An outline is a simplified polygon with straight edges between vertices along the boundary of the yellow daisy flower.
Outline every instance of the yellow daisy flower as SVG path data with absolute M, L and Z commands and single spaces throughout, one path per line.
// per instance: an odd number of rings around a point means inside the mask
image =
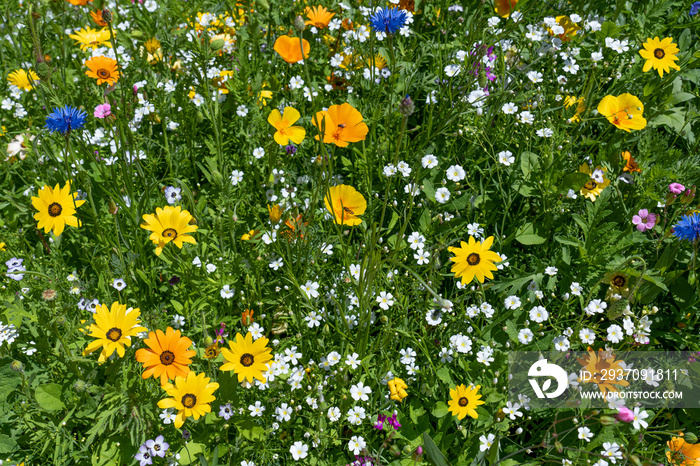
M 605 177 L 606 168 L 599 166 L 596 167 L 592 173 L 589 166 L 585 163 L 580 166 L 579 171 L 590 175 L 592 176 L 581 189 L 580 194 L 594 202 L 599 194 L 600 195 L 604 188 L 610 184 L 610 180 Z M 594 177 L 596 171 L 601 171 Z M 601 180 L 601 175 L 602 173 L 602 183 Z
M 23 90 L 28 91 L 34 89 L 34 84 L 38 82 L 39 78 L 37 74 L 32 70 L 26 71 L 23 69 L 19 69 L 12 72 L 8 75 L 8 82 L 13 85 L 14 85 Z
M 160 400 L 157 404 L 159 408 L 164 409 L 175 408 L 178 412 L 174 422 L 174 426 L 179 429 L 184 424 L 186 417 L 192 417 L 196 420 L 207 413 L 211 412 L 211 408 L 210 403 L 217 399 L 212 393 L 219 388 L 219 383 L 209 383 L 210 379 L 203 373 L 197 375 L 193 372 L 189 372 L 186 378 L 179 376 L 175 377 L 175 384 L 169 383 L 162 387 L 171 398 L 167 398 Z
M 198 226 L 190 224 L 193 217 L 187 210 L 181 211 L 181 206 L 166 206 L 163 208 L 156 208 L 156 213 L 142 215 L 145 222 L 141 227 L 152 232 L 149 238 L 157 247 L 155 251 L 156 255 L 160 255 L 166 243 L 172 242 L 181 249 L 184 242 L 196 244 L 196 240 L 187 234 L 197 231 Z
M 648 38 L 646 43 L 642 44 L 644 48 L 638 52 L 646 61 L 643 68 L 643 72 L 649 71 L 652 67 L 658 71 L 660 77 L 663 77 L 663 72 L 670 72 L 670 67 L 680 71 L 680 67 L 674 62 L 679 59 L 675 55 L 680 51 L 672 38 L 668 37 L 661 40 L 656 36 L 654 39 Z
M 261 337 L 254 341 L 250 332 L 244 337 L 238 332 L 234 341 L 228 341 L 230 349 L 222 348 L 221 352 L 227 362 L 219 368 L 223 371 L 229 371 L 233 370 L 238 376 L 238 381 L 242 382 L 246 379 L 249 383 L 253 383 L 253 379 L 257 379 L 261 382 L 265 383 L 264 373 L 269 369 L 267 364 L 272 358 L 271 349 L 266 346 L 269 340 L 265 337 Z
M 98 339 L 89 344 L 84 351 L 83 356 L 102 348 L 102 351 L 97 361 L 102 363 L 116 350 L 120 358 L 125 355 L 125 346 L 131 346 L 131 337 L 139 333 L 148 330 L 141 326 L 139 321 L 140 309 L 133 309 L 128 311 L 126 305 L 114 302 L 110 308 L 103 304 L 97 306 L 95 314 L 95 323 L 90 326 L 90 332 L 88 336 Z
M 60 236 L 64 229 L 66 224 L 77 228 L 82 223 L 74 216 L 76 209 L 86 202 L 83 200 L 75 200 L 77 193 L 70 194 L 70 182 L 66 182 L 65 187 L 61 189 L 57 183 L 53 189 L 49 186 L 45 186 L 39 190 L 38 197 L 31 197 L 32 204 L 39 212 L 33 215 L 38 222 L 37 228 L 44 228 L 46 234 L 52 229 L 55 236 Z
M 75 40 L 77 44 L 80 44 L 80 48 L 84 51 L 89 48 L 93 50 L 103 46 L 112 48 L 110 37 L 109 30 L 105 28 L 98 30 L 87 27 L 85 29 L 81 29 L 68 36 Z
M 456 255 L 449 259 L 456 263 L 452 265 L 451 272 L 454 272 L 456 278 L 461 278 L 462 286 L 470 283 L 475 277 L 480 283 L 484 282 L 485 278 L 493 279 L 492 271 L 497 269 L 495 262 L 501 262 L 501 257 L 495 252 L 489 250 L 494 240 L 493 236 L 489 237 L 482 242 L 477 242 L 471 235 L 468 243 L 461 240 L 461 247 L 449 247 L 448 250 Z
M 478 394 L 481 385 L 466 387 L 463 383 L 454 389 L 450 389 L 451 400 L 448 402 L 449 410 L 452 414 L 457 416 L 460 421 L 467 415 L 475 419 L 478 418 L 478 414 L 475 409 L 480 405 L 485 404 L 485 402 L 481 400 L 482 395 Z

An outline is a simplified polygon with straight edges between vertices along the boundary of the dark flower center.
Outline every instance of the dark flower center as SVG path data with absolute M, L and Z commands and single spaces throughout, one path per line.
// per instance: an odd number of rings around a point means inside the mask
M 459 406 L 463 407 L 467 406 L 468 402 L 468 399 L 465 397 L 461 397 L 458 402 Z
M 247 367 L 251 366 L 254 362 L 254 357 L 251 353 L 246 353 L 241 356 L 240 361 L 240 362 L 243 366 Z
M 122 335 L 122 331 L 118 328 L 115 327 L 110 329 L 106 332 L 106 338 L 114 342 L 115 342 L 119 341 Z
M 160 356 L 160 360 L 163 365 L 170 365 L 174 363 L 175 356 L 174 355 L 171 351 L 163 351 Z
M 591 179 L 584 185 L 584 189 L 588 190 L 592 190 L 596 188 L 597 186 L 597 182 L 592 179 Z
M 626 281 L 625 277 L 621 275 L 618 275 L 613 278 L 612 282 L 614 286 L 620 288 L 625 286 L 626 282 Z
M 110 77 L 110 73 L 108 70 L 104 69 L 98 69 L 96 73 L 100 78 L 106 79 Z
M 160 451 L 161 447 L 159 443 L 158 445 L 157 443 L 151 448 L 156 451 Z
M 195 395 L 191 394 L 186 394 L 182 397 L 181 401 L 184 407 L 187 408 L 193 408 L 197 403 L 197 399 Z
M 176 230 L 172 228 L 167 228 L 162 232 L 162 236 L 166 238 L 170 238 L 170 239 L 174 240 L 178 235 Z
M 466 260 L 467 260 L 468 265 L 473 266 L 477 266 L 480 262 L 480 258 L 479 254 L 475 253 L 472 253 L 468 255 Z
M 48 210 L 49 215 L 53 217 L 56 217 L 60 215 L 62 211 L 62 207 L 59 203 L 53 202 L 55 203 L 50 204 Z
M 665 52 L 663 49 L 659 48 L 658 48 L 654 50 L 654 57 L 658 59 L 663 59 L 665 56 Z

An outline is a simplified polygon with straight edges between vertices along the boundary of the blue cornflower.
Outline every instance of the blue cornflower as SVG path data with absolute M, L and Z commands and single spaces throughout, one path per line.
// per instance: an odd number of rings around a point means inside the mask
M 696 15 L 699 11 L 700 13 L 700 1 L 698 1 L 691 4 L 689 15 L 692 16 Z
M 379 8 L 374 14 L 370 16 L 370 23 L 375 32 L 382 32 L 388 34 L 393 34 L 405 25 L 407 18 L 405 10 L 395 8 L 387 9 Z
M 691 242 L 694 242 L 700 239 L 700 215 L 694 213 L 691 215 L 685 215 L 678 224 L 673 226 L 673 234 L 680 240 L 686 239 Z
M 88 114 L 78 109 L 69 106 L 65 106 L 61 108 L 54 108 L 53 112 L 47 117 L 45 127 L 54 132 L 68 133 L 73 130 L 82 128 Z

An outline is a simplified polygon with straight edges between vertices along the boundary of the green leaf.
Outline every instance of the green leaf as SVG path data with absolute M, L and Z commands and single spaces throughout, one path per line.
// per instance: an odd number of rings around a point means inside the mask
M 696 96 L 692 94 L 687 92 L 677 92 L 679 93 L 674 93 L 671 99 L 670 103 L 673 105 L 691 100 L 692 99 Z
M 537 154 L 530 152 L 526 151 L 521 154 L 520 159 L 520 165 L 525 179 L 530 177 L 531 172 L 539 170 L 539 158 Z
M 50 411 L 55 411 L 63 409 L 65 406 L 61 400 L 62 388 L 59 384 L 52 383 L 38 386 L 35 391 L 35 397 L 38 404 L 44 409 Z
M 434 466 L 449 466 L 450 464 L 435 443 L 428 433 L 429 432 L 423 432 L 423 444 L 426 457 Z
M 515 239 L 520 243 L 524 245 L 535 245 L 544 243 L 547 239 L 539 235 L 536 231 L 533 223 L 529 222 L 519 228 L 516 232 Z
M 204 453 L 204 447 L 202 444 L 194 443 L 190 443 L 185 446 L 179 451 L 180 458 L 179 463 L 184 466 L 191 464 L 197 460 L 197 455 Z
M 4 454 L 11 453 L 15 449 L 17 445 L 15 441 L 10 437 L 4 434 L 0 434 L 0 454 Z
M 238 428 L 241 435 L 248 440 L 254 441 L 262 438 L 264 434 L 264 429 L 251 420 L 245 420 L 237 424 Z
M 567 193 L 570 188 L 576 192 L 579 191 L 590 178 L 590 175 L 580 172 L 575 173 L 570 173 L 564 176 L 561 183 L 559 187 L 559 193 L 563 194 Z
M 10 365 L 14 360 L 13 358 L 8 357 L 0 359 L 0 402 L 4 402 L 12 391 L 18 387 L 21 382 L 21 376 L 12 370 Z
M 451 385 L 453 382 L 449 372 L 449 369 L 446 367 L 441 367 L 437 372 L 437 377 L 443 382 L 448 385 Z
M 449 410 L 448 405 L 441 401 L 436 403 L 435 408 L 431 411 L 433 415 L 437 418 L 442 418 L 448 414 Z
M 432 183 L 429 179 L 424 179 L 423 182 L 423 191 L 428 199 L 431 201 L 435 201 L 435 189 Z
M 427 208 L 424 208 L 419 219 L 420 231 L 425 232 L 427 231 L 429 226 L 430 226 L 431 220 L 430 210 L 426 207 Z

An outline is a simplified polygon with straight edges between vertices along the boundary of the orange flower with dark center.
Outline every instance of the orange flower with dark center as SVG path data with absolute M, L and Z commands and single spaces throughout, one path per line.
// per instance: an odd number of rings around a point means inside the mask
M 631 155 L 629 151 L 625 151 L 621 154 L 623 158 L 626 163 L 622 171 L 631 172 L 642 172 L 638 165 L 635 159 Z
M 105 27 L 107 26 L 107 22 L 102 18 L 102 10 L 94 10 L 96 11 L 91 11 L 90 14 L 92 19 L 98 26 Z
M 309 56 L 310 45 L 308 41 L 304 39 L 300 39 L 297 37 L 292 37 L 284 35 L 277 39 L 274 45 L 274 49 L 287 63 L 296 63 Z M 303 45 L 303 57 L 302 54 L 302 43 Z
M 306 25 L 313 25 L 319 29 L 323 29 L 328 27 L 330 21 L 336 13 L 329 12 L 325 7 L 321 6 L 317 6 L 312 8 L 307 6 L 306 11 L 308 21 L 305 22 Z
M 621 363 L 625 362 L 621 360 L 616 360 L 616 354 L 605 352 L 602 348 L 598 350 L 597 355 L 593 349 L 589 347 L 586 355 L 577 359 L 588 376 L 583 379 L 579 379 L 579 383 L 592 383 L 596 384 L 604 396 L 607 392 L 618 392 L 620 387 L 629 387 L 629 383 L 626 379 L 618 380 L 608 375 L 609 374 L 624 373 Z
M 113 85 L 119 80 L 119 73 L 116 60 L 102 56 L 98 56 L 86 61 L 84 64 L 90 69 L 84 73 L 89 77 L 97 79 L 97 84 L 100 85 L 107 82 L 109 85 Z
M 165 385 L 170 380 L 175 380 L 176 376 L 186 377 L 190 370 L 188 366 L 192 362 L 191 358 L 197 353 L 187 349 L 192 345 L 192 341 L 186 337 L 181 337 L 181 331 L 168 327 L 165 334 L 160 329 L 149 333 L 149 337 L 143 340 L 148 347 L 136 350 L 136 358 L 138 362 L 142 363 L 145 369 L 141 377 L 146 379 L 152 376 L 161 380 L 161 385 Z
M 323 142 L 328 144 L 332 143 L 340 147 L 345 147 L 351 142 L 356 142 L 364 140 L 368 132 L 368 127 L 363 121 L 362 114 L 348 103 L 340 105 L 333 105 L 326 111 L 317 112 L 312 119 L 312 123 L 320 130 L 323 135 Z M 316 136 L 316 140 L 320 137 Z
M 211 345 L 206 348 L 204 353 L 204 357 L 208 359 L 214 359 L 220 354 L 221 350 L 220 351 L 218 344 L 218 340 Z
M 675 466 L 700 466 L 700 443 L 691 444 L 682 439 L 683 433 L 679 433 L 680 437 L 673 437 L 672 440 L 667 442 L 670 451 L 667 452 L 666 455 L 670 463 Z

